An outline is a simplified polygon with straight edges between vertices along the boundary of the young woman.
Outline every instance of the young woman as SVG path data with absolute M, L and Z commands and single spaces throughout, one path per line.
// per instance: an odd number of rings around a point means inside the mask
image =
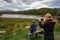
M 54 33 L 55 21 L 56 20 L 52 19 L 52 15 L 48 13 L 48 14 L 45 15 L 44 24 L 42 27 L 44 28 L 44 40 L 54 40 Z

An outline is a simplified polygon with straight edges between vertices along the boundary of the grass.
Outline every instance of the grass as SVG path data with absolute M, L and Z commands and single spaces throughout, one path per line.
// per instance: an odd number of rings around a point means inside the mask
M 60 40 L 60 32 L 55 31 L 54 35 L 55 39 L 56 40 Z
M 27 35 L 28 30 L 24 29 L 20 29 L 22 30 L 19 30 L 13 33 L 7 34 L 5 38 L 3 39 L 8 40 L 28 40 L 28 36 Z M 43 38 L 41 36 L 44 36 L 42 35 L 40 36 L 36 38 L 30 39 L 33 40 L 39 40 Z M 7 38 L 7 36 L 8 36 L 8 37 Z
M 7 35 L 8 37 L 4 39 L 7 40 L 29 40 L 27 38 L 27 34 L 28 30 L 24 29 L 21 29 L 13 33 L 11 33 Z M 55 31 L 54 34 L 55 40 L 60 40 L 60 32 Z M 42 33 L 41 35 L 35 38 L 31 39 L 32 40 L 43 40 L 44 38 L 43 37 L 44 35 Z M 16 34 L 15 35 L 15 33 L 16 33 Z
M 28 39 L 27 38 L 27 34 L 29 30 L 29 29 L 24 28 L 24 26 L 30 25 L 32 20 L 33 19 L 9 19 L 4 18 L 0 19 L 0 30 L 6 30 L 8 32 L 1 38 L 0 39 L 1 40 L 30 40 Z M 57 28 L 55 28 L 54 34 L 55 40 L 60 40 L 60 29 L 59 31 L 60 27 L 59 29 L 60 25 L 60 23 L 57 23 Z M 42 33 L 41 35 L 35 38 L 31 39 L 32 40 L 43 40 L 44 38 L 43 37 L 44 35 Z M 36 20 L 37 25 L 38 24 L 38 20 Z M 40 29 L 38 25 L 37 29 Z

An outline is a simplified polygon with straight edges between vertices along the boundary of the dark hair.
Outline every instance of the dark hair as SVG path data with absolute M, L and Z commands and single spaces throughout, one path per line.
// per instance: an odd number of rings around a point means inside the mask
M 41 20 L 44 20 L 42 17 Z

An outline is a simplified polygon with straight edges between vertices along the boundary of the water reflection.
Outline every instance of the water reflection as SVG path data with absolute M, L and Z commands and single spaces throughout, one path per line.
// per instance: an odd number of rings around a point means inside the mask
M 2 14 L 2 16 L 0 16 L 0 17 L 7 18 L 23 18 L 34 19 L 39 19 L 44 17 L 32 15 L 27 15 L 15 14 Z

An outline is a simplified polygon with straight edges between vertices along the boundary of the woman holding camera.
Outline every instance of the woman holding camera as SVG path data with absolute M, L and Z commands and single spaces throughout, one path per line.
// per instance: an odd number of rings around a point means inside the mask
M 56 20 L 52 19 L 52 15 L 48 13 L 48 14 L 45 15 L 44 23 L 42 27 L 43 29 L 44 27 L 44 40 L 54 40 L 54 33 L 55 21 Z M 42 25 L 41 22 L 40 24 Z

